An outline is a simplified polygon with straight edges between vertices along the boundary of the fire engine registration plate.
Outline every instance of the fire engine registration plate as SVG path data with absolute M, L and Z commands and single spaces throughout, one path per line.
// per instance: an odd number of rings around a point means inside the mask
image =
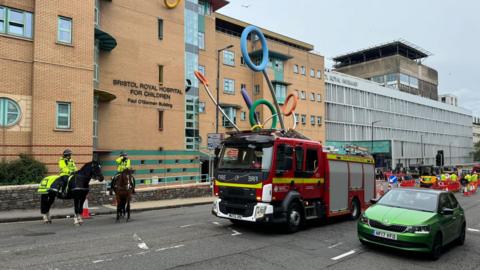
M 390 233 L 382 231 L 378 231 L 374 230 L 373 233 L 373 235 L 379 237 L 393 240 L 397 240 L 397 235 L 393 233 Z
M 228 214 L 230 218 L 238 219 L 242 219 L 242 216 L 237 214 Z

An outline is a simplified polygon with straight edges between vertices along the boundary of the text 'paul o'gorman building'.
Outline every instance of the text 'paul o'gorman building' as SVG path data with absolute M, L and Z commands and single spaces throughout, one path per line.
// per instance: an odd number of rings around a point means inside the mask
M 103 162 L 105 175 L 110 176 L 115 172 L 114 158 L 123 150 L 128 153 L 135 169 L 137 179 L 149 179 L 155 176 L 164 181 L 197 180 L 205 171 L 200 164 L 206 150 L 207 134 L 216 132 L 215 107 L 193 74 L 196 69 L 205 75 L 214 94 L 218 65 L 220 69 L 219 77 L 220 105 L 240 129 L 249 129 L 248 109 L 239 91 L 245 87 L 253 100 L 263 98 L 272 101 L 267 83 L 261 74 L 253 72 L 245 65 L 240 50 L 240 33 L 249 24 L 214 12 L 229 3 L 223 0 L 150 1 L 130 0 L 39 1 L 29 0 L 0 0 L 0 120 L 0 156 L 2 160 L 14 159 L 21 153 L 25 153 L 47 164 L 51 173 L 55 173 L 58 159 L 65 148 L 72 148 L 74 160 L 81 166 L 95 155 Z M 297 92 L 299 97 L 296 113 L 298 117 L 297 130 L 317 141 L 325 142 L 324 108 L 324 57 L 313 52 L 312 45 L 263 29 L 270 50 L 268 74 L 274 86 L 278 101 L 282 105 L 288 93 Z M 251 59 L 261 57 L 261 44 L 254 38 L 248 43 Z M 220 134 L 233 130 L 231 126 L 220 114 L 218 127 Z M 270 118 L 270 112 L 259 108 L 260 120 Z M 286 118 L 286 127 L 293 126 L 293 118 Z

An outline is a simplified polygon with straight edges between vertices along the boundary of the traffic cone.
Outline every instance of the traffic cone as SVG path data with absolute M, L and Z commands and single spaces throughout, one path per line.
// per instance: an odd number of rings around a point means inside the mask
M 468 184 L 464 187 L 464 191 L 463 195 L 465 196 L 469 196 L 470 195 L 469 192 Z
M 86 199 L 83 206 L 83 210 L 81 215 L 83 219 L 89 219 L 90 217 L 90 213 L 88 207 L 88 199 Z

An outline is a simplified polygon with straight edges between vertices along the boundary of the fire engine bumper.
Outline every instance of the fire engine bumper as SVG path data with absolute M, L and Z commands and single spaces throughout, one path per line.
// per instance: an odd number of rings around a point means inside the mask
M 249 215 L 244 215 L 236 213 L 229 213 L 228 211 L 229 207 L 221 207 L 222 199 L 218 199 L 213 202 L 212 209 L 212 214 L 218 217 L 222 218 L 239 220 L 251 222 L 273 222 L 273 217 L 274 209 L 273 205 L 267 203 L 259 202 L 248 206 L 249 210 L 244 213 L 252 213 Z

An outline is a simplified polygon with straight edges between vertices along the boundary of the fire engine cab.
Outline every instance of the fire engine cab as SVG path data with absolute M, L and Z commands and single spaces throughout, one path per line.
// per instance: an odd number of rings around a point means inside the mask
M 323 219 L 334 216 L 349 215 L 353 219 L 358 219 L 362 209 L 367 207 L 375 196 L 374 160 L 370 155 L 344 155 L 324 152 L 320 143 L 309 139 L 292 130 L 287 132 L 276 130 L 232 132 L 228 138 L 223 141 L 215 174 L 214 193 L 218 198 L 213 202 L 212 213 L 218 217 L 229 219 L 234 223 L 238 221 L 282 223 L 289 232 L 295 232 L 309 219 Z

